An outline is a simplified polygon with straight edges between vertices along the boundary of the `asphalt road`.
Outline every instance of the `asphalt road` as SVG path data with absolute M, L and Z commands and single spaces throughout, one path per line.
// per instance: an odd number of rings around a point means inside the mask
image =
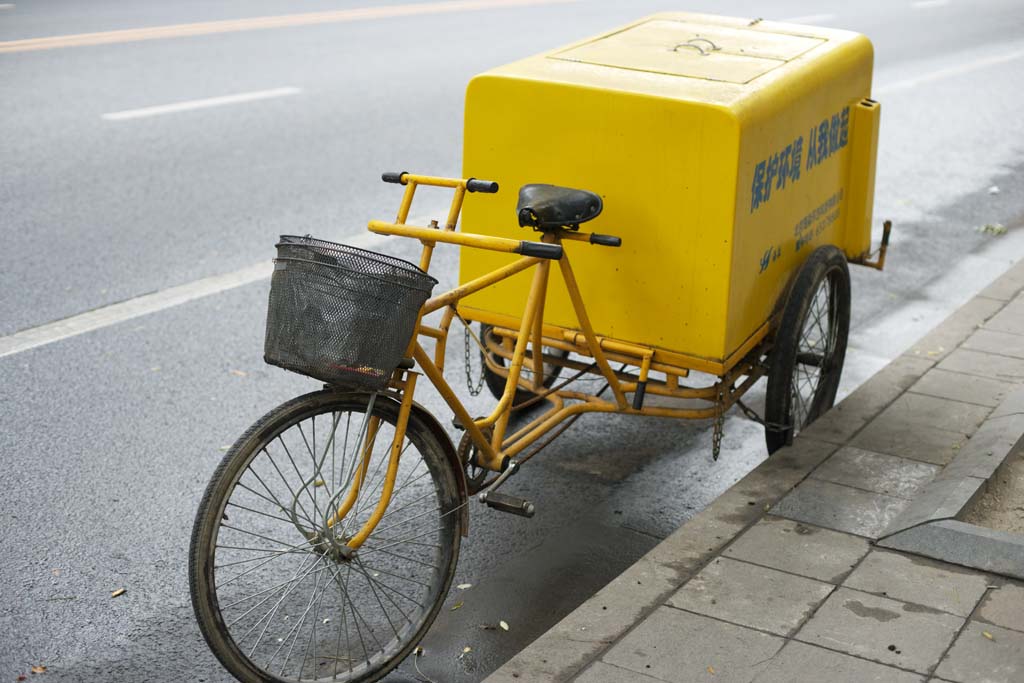
M 469 76 L 495 65 L 585 36 L 664 7 L 663 3 L 590 1 L 429 13 L 409 11 L 386 18 L 33 51 L 0 52 L 0 287 L 0 337 L 265 260 L 280 233 L 310 233 L 339 241 L 361 233 L 367 219 L 392 215 L 399 195 L 377 179 L 386 168 L 459 175 L 462 93 Z M 10 680 L 41 663 L 58 681 L 228 680 L 198 634 L 187 599 L 186 555 L 192 515 L 222 449 L 269 407 L 317 385 L 262 364 L 262 333 L 267 282 L 263 280 L 0 359 L 0 441 L 3 532 L 0 559 L 0 680 Z M 1024 191 L 1017 179 L 1024 164 L 1024 7 L 1013 1 L 747 2 L 692 2 L 687 9 L 826 24 L 865 32 L 876 46 L 875 96 L 884 103 L 875 214 L 897 225 L 886 273 L 854 270 L 854 323 L 844 391 L 861 381 L 1024 254 Z M 537 503 L 538 515 L 529 521 L 475 508 L 455 583 L 471 583 L 458 611 L 445 610 L 424 643 L 423 671 L 436 681 L 479 681 L 766 457 L 758 427 L 730 415 L 722 458 L 711 462 L 707 427 L 652 419 L 586 418 L 515 478 L 515 491 Z M 246 1 L 121 3 L 110 1 L 0 4 L 0 41 L 399 3 Z M 215 107 L 111 121 L 104 114 L 283 87 L 293 94 Z M 439 250 L 436 265 L 443 284 L 454 279 L 455 253 Z M 376 247 L 410 257 L 416 246 L 389 241 Z M 450 375 L 458 380 L 460 340 L 455 337 Z M 1001 236 L 976 227 L 999 223 L 1011 229 Z M 501 619 L 511 624 L 509 632 L 480 629 Z

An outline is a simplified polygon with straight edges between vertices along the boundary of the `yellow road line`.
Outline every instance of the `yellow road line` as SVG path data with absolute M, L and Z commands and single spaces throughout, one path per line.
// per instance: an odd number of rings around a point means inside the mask
M 226 33 L 389 18 L 538 5 L 568 3 L 577 0 L 451 0 L 443 2 L 383 6 L 260 17 L 98 32 L 0 42 L 0 53 L 9 53 L 75 47 L 79 47 Z

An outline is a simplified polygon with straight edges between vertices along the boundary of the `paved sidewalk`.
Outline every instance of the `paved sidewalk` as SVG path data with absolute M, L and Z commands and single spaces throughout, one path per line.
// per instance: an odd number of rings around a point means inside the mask
M 794 445 L 775 454 L 584 604 L 488 678 L 486 683 L 597 683 L 845 681 L 1024 682 L 1024 537 L 970 525 L 959 520 L 1009 454 L 1024 444 L 1024 263 L 1020 263 L 862 386 L 797 438 Z

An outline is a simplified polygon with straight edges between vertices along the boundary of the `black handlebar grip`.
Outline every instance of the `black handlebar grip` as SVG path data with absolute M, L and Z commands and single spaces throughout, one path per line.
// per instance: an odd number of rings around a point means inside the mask
M 530 256 L 554 260 L 560 260 L 563 255 L 563 250 L 561 245 L 527 241 L 521 241 L 518 253 L 526 256 Z
M 405 184 L 405 181 L 402 179 L 407 172 L 384 172 L 381 177 L 383 181 L 387 183 L 400 184 Z
M 499 189 L 499 186 L 497 182 L 470 178 L 466 183 L 466 188 L 468 192 L 497 193 Z
M 615 236 L 593 233 L 590 237 L 590 243 L 603 246 L 613 247 L 617 247 L 621 246 L 621 238 Z

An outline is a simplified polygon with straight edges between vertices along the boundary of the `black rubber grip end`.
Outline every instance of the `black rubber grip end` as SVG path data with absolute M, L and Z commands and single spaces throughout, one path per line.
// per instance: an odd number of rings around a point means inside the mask
M 466 184 L 467 191 L 472 193 L 476 192 L 487 193 L 497 193 L 499 189 L 498 183 L 494 181 L 481 180 L 473 178 L 470 178 Z
M 406 184 L 403 178 L 408 172 L 384 172 L 381 177 L 384 182 L 396 184 Z
M 590 237 L 590 243 L 603 246 L 613 247 L 617 247 L 621 246 L 621 238 L 615 236 L 593 233 Z
M 642 408 L 645 396 L 647 383 L 646 381 L 638 382 L 636 391 L 634 393 L 632 405 L 634 410 L 641 410 Z
M 560 260 L 563 255 L 563 250 L 561 245 L 527 241 L 521 241 L 518 253 L 523 255 L 554 260 Z

